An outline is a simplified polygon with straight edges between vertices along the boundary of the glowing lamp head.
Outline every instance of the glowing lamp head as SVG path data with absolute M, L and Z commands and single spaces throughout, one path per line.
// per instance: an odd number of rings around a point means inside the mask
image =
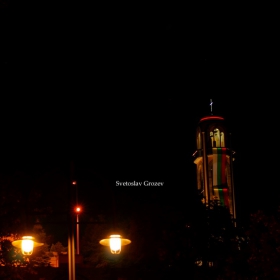
M 77 213 L 77 214 L 81 213 L 82 209 L 80 206 L 76 206 L 74 209 L 75 213 Z
M 109 235 L 111 236 L 107 239 L 104 239 L 99 242 L 102 245 L 111 247 L 110 248 L 110 250 L 112 254 L 120 254 L 122 246 L 130 244 L 132 242 L 128 239 L 125 239 L 120 236 L 120 235 L 115 234 L 113 235 Z
M 111 235 L 110 238 L 110 249 L 112 254 L 119 254 L 121 251 L 121 239 L 120 235 Z
M 23 236 L 22 239 L 13 241 L 12 244 L 14 246 L 21 249 L 22 254 L 30 256 L 33 252 L 34 247 L 36 247 L 44 245 L 44 243 L 39 243 L 34 241 L 34 237 L 30 236 Z
M 22 254 L 25 255 L 31 255 L 33 253 L 34 243 L 34 238 L 30 236 L 24 236 L 22 239 L 21 250 L 22 248 Z

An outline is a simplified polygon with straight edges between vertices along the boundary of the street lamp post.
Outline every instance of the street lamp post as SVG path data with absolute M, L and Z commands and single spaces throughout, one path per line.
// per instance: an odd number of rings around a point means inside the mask
M 80 206 L 76 206 L 75 208 L 76 218 L 76 254 L 79 255 L 80 253 L 80 245 L 79 238 L 80 240 L 79 234 L 80 236 L 79 223 L 79 215 L 81 211 L 81 207 Z
M 77 181 L 73 180 L 74 172 L 74 164 L 72 161 L 71 168 L 71 176 L 72 181 L 69 190 L 69 201 L 70 205 L 69 212 L 69 216 L 68 251 L 68 270 L 69 280 L 76 280 L 75 261 L 75 246 L 74 221 L 74 212 L 76 215 L 76 252 L 78 256 L 80 254 L 79 233 L 80 229 L 79 228 L 79 215 L 82 210 L 81 206 L 78 206 L 78 198 Z M 132 242 L 128 239 L 125 239 L 120 236 L 121 235 L 115 234 L 106 239 L 102 239 L 99 243 L 105 246 L 110 246 L 112 254 L 119 254 L 121 251 L 121 246 L 130 244 Z M 76 199 L 76 206 L 73 213 L 73 207 L 75 203 Z
M 74 235 L 75 237 L 74 230 L 74 217 L 73 208 L 74 203 L 75 189 L 76 181 L 72 180 L 69 190 L 69 202 L 68 225 L 68 277 L 69 280 L 74 280 L 76 279 L 75 274 L 76 276 L 75 267 L 75 244 Z M 71 176 L 73 176 L 73 169 L 74 167 L 72 162 L 71 169 Z

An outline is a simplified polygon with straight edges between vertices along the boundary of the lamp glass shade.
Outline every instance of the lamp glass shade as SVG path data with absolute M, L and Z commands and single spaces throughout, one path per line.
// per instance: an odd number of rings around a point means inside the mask
M 110 238 L 110 249 L 112 254 L 119 254 L 121 251 L 121 236 L 119 235 L 111 235 Z
M 25 255 L 31 255 L 33 253 L 34 243 L 33 238 L 29 236 L 24 236 L 22 240 L 21 248 L 22 250 L 22 254 Z

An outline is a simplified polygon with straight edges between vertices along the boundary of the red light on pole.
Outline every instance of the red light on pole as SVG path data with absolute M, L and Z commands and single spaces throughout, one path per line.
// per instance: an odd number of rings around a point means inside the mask
M 80 206 L 76 206 L 74 209 L 74 212 L 77 214 L 81 213 L 82 210 Z

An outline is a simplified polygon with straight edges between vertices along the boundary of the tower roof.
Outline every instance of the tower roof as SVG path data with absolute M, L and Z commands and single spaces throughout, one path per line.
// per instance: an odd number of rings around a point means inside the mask
M 220 116 L 209 115 L 209 116 L 202 117 L 199 122 L 200 123 L 206 121 L 211 121 L 222 120 L 223 122 L 224 118 Z

